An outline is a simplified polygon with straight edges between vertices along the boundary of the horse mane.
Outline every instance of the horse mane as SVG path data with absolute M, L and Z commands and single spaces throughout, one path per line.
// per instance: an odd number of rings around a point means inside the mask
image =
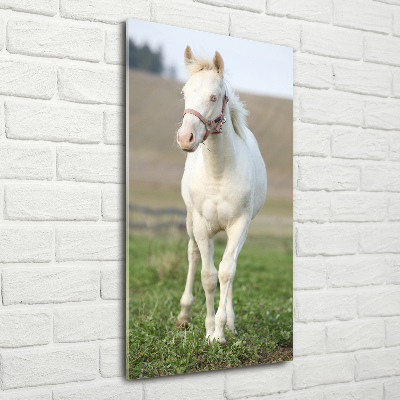
M 228 105 L 232 123 L 235 133 L 244 140 L 246 140 L 247 134 L 247 118 L 249 111 L 245 107 L 245 102 L 241 101 L 238 94 L 232 89 L 230 85 L 225 85 L 226 89 L 227 95 L 229 99 Z
M 249 112 L 245 107 L 245 103 L 241 101 L 238 94 L 234 90 L 231 85 L 226 82 L 225 87 L 226 92 L 229 99 L 228 105 L 233 126 L 235 133 L 244 140 L 246 139 L 247 119 Z M 192 75 L 198 72 L 203 71 L 213 70 L 214 66 L 211 60 L 205 56 L 196 55 L 196 57 L 186 61 L 186 68 L 189 74 Z
M 200 56 L 196 55 L 196 58 L 186 60 L 186 68 L 189 74 L 192 75 L 203 70 L 212 70 L 213 66 L 212 61 L 211 61 L 207 58 L 204 56 Z

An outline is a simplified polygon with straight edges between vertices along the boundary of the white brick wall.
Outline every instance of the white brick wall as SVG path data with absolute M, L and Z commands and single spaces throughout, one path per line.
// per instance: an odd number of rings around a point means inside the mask
M 346 400 L 400 400 L 400 236 L 400 0 L 239 0 L 138 0 L 134 2 L 99 0 L 0 0 L 0 399 L 13 400 L 137 400 L 189 398 L 193 399 Z M 124 141 L 124 19 L 134 17 L 294 47 L 294 208 L 295 234 L 294 285 L 295 293 L 294 362 L 133 382 L 123 379 L 124 325 Z

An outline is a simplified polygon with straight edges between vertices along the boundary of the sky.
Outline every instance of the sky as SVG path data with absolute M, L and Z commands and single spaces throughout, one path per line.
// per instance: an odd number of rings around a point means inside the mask
M 211 60 L 216 50 L 220 52 L 225 65 L 224 77 L 232 86 L 236 90 L 256 94 L 287 98 L 293 98 L 293 53 L 292 48 L 222 35 L 140 20 L 127 19 L 127 31 L 128 37 L 133 39 L 135 43 L 141 45 L 146 43 L 155 51 L 162 45 L 163 50 L 164 62 L 167 67 L 175 66 L 178 80 L 185 82 L 188 78 L 184 63 L 184 52 L 187 45 L 191 47 L 194 54 L 207 55 Z

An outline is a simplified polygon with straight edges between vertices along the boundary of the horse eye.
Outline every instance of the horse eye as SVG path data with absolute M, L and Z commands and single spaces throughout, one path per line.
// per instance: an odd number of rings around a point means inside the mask
M 217 99 L 217 97 L 215 96 L 211 96 L 210 100 L 213 102 L 215 102 Z

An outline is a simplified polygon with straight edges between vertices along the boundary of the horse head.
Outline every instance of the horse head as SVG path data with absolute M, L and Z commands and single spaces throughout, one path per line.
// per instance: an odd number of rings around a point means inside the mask
M 177 133 L 177 141 L 181 149 L 188 152 L 192 152 L 196 150 L 200 144 L 206 139 L 209 133 L 220 133 L 222 123 L 225 122 L 224 116 L 225 106 L 227 99 L 223 82 L 224 63 L 220 53 L 216 51 L 212 62 L 201 58 L 196 58 L 193 54 L 189 46 L 187 46 L 184 55 L 185 64 L 188 71 L 191 76 L 182 89 L 185 101 L 185 110 L 181 127 Z

